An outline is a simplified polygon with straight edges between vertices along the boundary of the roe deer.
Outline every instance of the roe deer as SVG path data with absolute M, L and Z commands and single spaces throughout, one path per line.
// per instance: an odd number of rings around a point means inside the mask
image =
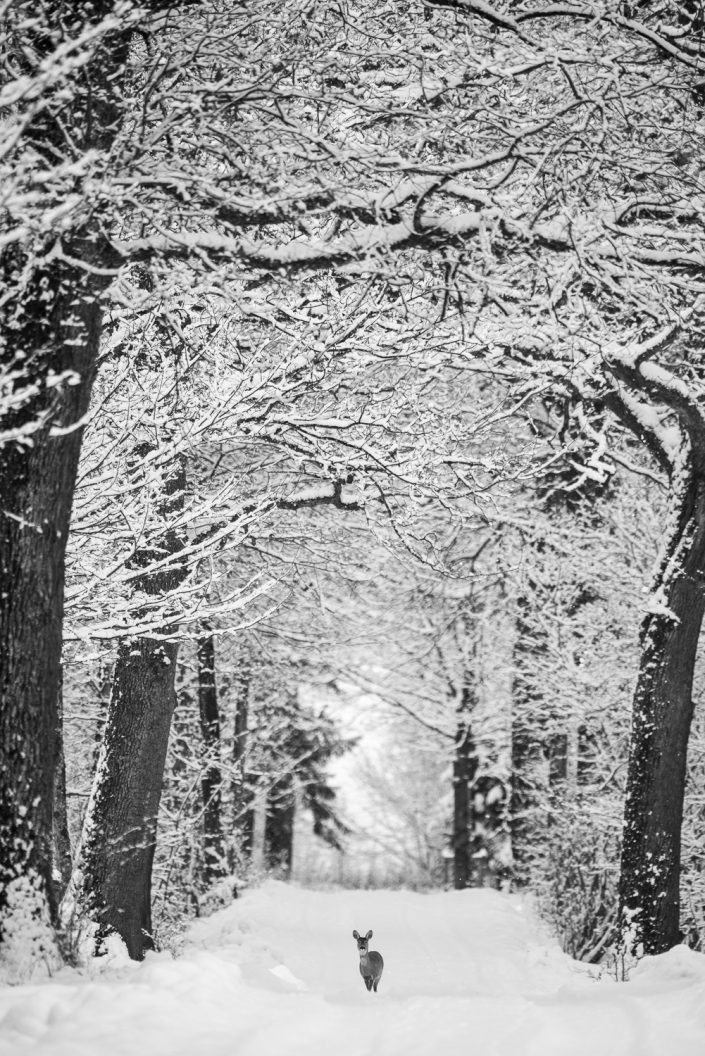
M 378 985 L 381 978 L 384 964 L 382 956 L 378 951 L 368 951 L 368 944 L 373 934 L 372 929 L 368 931 L 365 937 L 361 937 L 357 930 L 353 930 L 353 936 L 356 941 L 360 959 L 360 971 L 367 990 L 377 992 Z

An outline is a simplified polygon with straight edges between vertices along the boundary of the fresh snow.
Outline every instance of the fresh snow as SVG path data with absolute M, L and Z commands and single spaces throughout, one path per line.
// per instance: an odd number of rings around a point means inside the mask
M 165 952 L 150 954 L 142 964 L 130 963 L 116 942 L 108 955 L 83 974 L 70 968 L 43 982 L 0 990 L 0 1055 L 5 1056 L 136 1056 L 410 1056 L 702 1056 L 705 1051 L 705 957 L 681 946 L 660 957 L 644 959 L 625 984 L 563 955 L 522 899 L 488 890 L 420 894 L 404 891 L 313 891 L 270 881 L 208 918 L 194 922 L 177 957 Z M 368 994 L 359 973 L 353 929 L 375 931 L 369 946 L 382 952 L 386 964 L 378 994 Z

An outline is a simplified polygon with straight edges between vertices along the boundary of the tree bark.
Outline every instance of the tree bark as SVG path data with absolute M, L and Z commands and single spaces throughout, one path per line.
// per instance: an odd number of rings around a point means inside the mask
M 199 710 L 201 731 L 205 753 L 204 767 L 201 778 L 203 806 L 204 860 L 204 881 L 207 887 L 226 875 L 226 870 L 222 826 L 222 776 L 220 762 L 220 722 L 217 697 L 214 636 L 210 632 L 199 639 L 197 649 Z
M 153 946 L 151 912 L 151 878 L 163 773 L 175 701 L 174 682 L 178 643 L 160 642 L 150 638 L 121 644 L 116 663 L 108 718 L 92 795 L 88 806 L 80 857 L 86 909 L 99 924 L 98 942 L 113 930 L 123 938 L 131 958 L 138 960 Z
M 54 788 L 54 766 L 58 754 L 61 639 L 64 603 L 64 572 L 65 550 L 82 433 L 78 425 L 87 407 L 98 353 L 99 310 L 85 311 L 83 326 L 71 325 L 76 345 L 49 332 L 39 316 L 34 327 L 27 323 L 24 337 L 27 345 L 56 342 L 56 347 L 44 349 L 38 368 L 46 378 L 52 368 L 59 374 L 71 369 L 81 381 L 25 406 L 25 417 L 47 415 L 52 423 L 70 430 L 67 435 L 51 437 L 46 426 L 30 446 L 3 447 L 0 463 L 0 647 L 0 942 L 4 933 L 4 916 L 22 911 L 17 901 L 24 884 L 30 885 L 36 911 L 46 901 L 53 920 L 57 911 L 51 883 Z M 63 330 L 61 318 L 68 315 L 68 305 L 56 303 L 56 332 Z M 26 316 L 43 310 L 43 306 L 24 305 Z
M 154 946 L 151 916 L 151 879 L 163 774 L 175 702 L 174 688 L 178 643 L 153 636 L 123 641 L 118 651 L 105 730 L 78 857 L 77 894 L 83 909 L 99 924 L 96 953 L 102 952 L 102 939 L 112 931 L 117 932 L 126 944 L 130 957 L 139 961 Z M 178 564 L 149 572 L 150 561 L 179 553 L 185 540 L 173 529 L 135 555 L 132 564 L 146 569 L 137 584 L 146 593 L 156 597 L 176 588 L 187 574 Z M 180 460 L 165 483 L 161 511 L 165 517 L 182 506 L 185 483 L 184 463 Z
M 453 839 L 454 861 L 454 889 L 463 889 L 471 886 L 473 875 L 471 844 L 471 788 L 476 776 L 478 764 L 476 749 L 471 724 L 471 715 L 475 701 L 471 686 L 465 685 L 462 691 L 461 700 L 457 715 L 454 758 L 453 763 Z
M 231 787 L 233 809 L 232 814 L 232 826 L 237 838 L 237 849 L 244 858 L 249 858 L 252 848 L 254 827 L 253 800 L 252 790 L 249 786 L 246 768 L 248 728 L 249 692 L 251 673 L 249 658 L 243 658 L 238 678 L 238 686 L 235 703 L 233 746 L 233 776 Z
M 6 934 L 8 919 L 30 901 L 34 915 L 47 912 L 54 923 L 58 912 L 51 881 L 55 766 L 61 754 L 57 748 L 65 552 L 83 428 L 97 366 L 102 320 L 102 298 L 118 260 L 104 236 L 102 218 L 83 205 L 70 228 L 70 213 L 64 213 L 62 235 L 8 245 L 0 255 L 0 281 L 6 301 L 0 335 L 0 353 L 15 406 L 3 419 L 3 428 L 17 435 L 0 449 L 0 724 L 0 943 Z M 112 30 L 93 42 L 94 54 L 46 91 L 41 106 L 34 99 L 17 149 L 18 163 L 26 162 L 21 151 L 28 150 L 45 159 L 47 174 L 48 207 L 65 204 L 50 180 L 54 167 L 109 147 L 122 114 L 121 93 L 128 34 Z M 98 0 L 77 10 L 76 5 L 56 0 L 43 6 L 41 20 L 27 18 L 27 4 L 11 5 L 7 17 L 14 25 L 16 48 L 12 60 L 27 78 L 44 79 L 40 66 L 60 43 L 74 38 L 85 23 L 97 24 L 114 7 L 109 0 Z M 79 178 L 68 185 L 73 198 L 80 189 Z
M 56 739 L 56 755 L 54 774 L 53 831 L 53 851 L 52 874 L 53 896 L 55 903 L 59 904 L 69 884 L 72 870 L 72 862 L 71 845 L 68 824 L 66 789 L 66 772 L 63 737 L 61 727 Z M 60 697 L 59 724 L 63 725 L 63 702 Z
M 693 714 L 692 681 L 705 603 L 705 475 L 689 467 L 676 474 L 670 498 L 676 519 L 653 585 L 659 608 L 646 614 L 641 631 L 641 653 L 639 674 L 634 699 L 624 823 L 620 884 L 621 919 L 625 940 L 634 948 L 641 944 L 648 955 L 662 952 L 680 942 L 680 847 L 688 739 Z

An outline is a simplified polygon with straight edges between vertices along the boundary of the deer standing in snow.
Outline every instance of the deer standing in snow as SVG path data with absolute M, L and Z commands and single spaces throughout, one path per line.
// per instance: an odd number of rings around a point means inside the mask
M 381 978 L 384 964 L 382 956 L 378 951 L 369 951 L 368 946 L 373 934 L 372 930 L 368 931 L 365 937 L 361 937 L 357 930 L 353 930 L 353 936 L 357 943 L 360 961 L 360 971 L 367 990 L 377 992 L 378 985 Z

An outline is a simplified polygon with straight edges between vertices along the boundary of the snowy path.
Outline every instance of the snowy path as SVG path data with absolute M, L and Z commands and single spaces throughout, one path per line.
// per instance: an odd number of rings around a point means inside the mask
M 628 985 L 594 979 L 585 967 L 564 957 L 518 900 L 488 891 L 418 895 L 406 892 L 312 892 L 269 882 L 217 915 L 194 924 L 182 955 L 152 954 L 143 965 L 115 962 L 90 979 L 66 969 L 58 978 L 36 985 L 0 990 L 0 1056 L 123 1056 L 438 1056 L 705 1056 L 705 957 L 682 948 L 641 964 Z M 359 975 L 352 929 L 375 929 L 371 946 L 384 953 L 385 970 L 378 995 L 368 994 Z

